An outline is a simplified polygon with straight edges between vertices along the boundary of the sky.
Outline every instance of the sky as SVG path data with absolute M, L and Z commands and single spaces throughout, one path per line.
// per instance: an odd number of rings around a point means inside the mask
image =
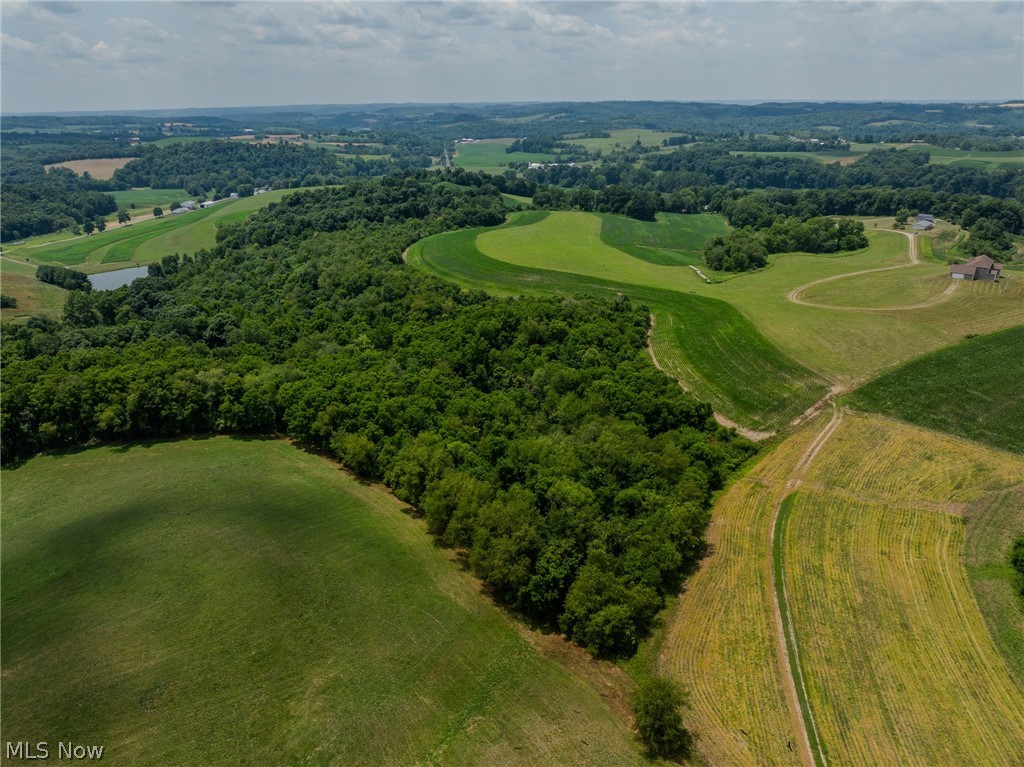
M 884 2 L 713 0 L 706 2 L 409 2 L 195 1 L 177 2 L 24 2 L 0 2 L 0 108 L 5 112 L 32 112 L 342 103 L 650 100 L 871 100 L 999 101 L 1024 98 L 1024 2 Z

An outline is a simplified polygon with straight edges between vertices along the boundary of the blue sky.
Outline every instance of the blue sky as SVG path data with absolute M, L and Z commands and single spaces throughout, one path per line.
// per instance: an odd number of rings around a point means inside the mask
M 746 2 L 732 1 L 647 3 L 585 2 L 83 2 L 36 3 L 4 0 L 0 9 L 2 28 L 2 108 L 4 112 L 126 109 L 327 103 L 648 99 L 665 100 L 1004 100 L 1024 97 L 1024 2 Z

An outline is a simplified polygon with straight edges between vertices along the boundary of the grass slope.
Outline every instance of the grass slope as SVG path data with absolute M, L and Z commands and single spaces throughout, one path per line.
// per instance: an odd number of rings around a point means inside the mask
M 728 234 L 729 228 L 723 217 L 716 214 L 695 214 L 691 215 L 660 213 L 656 222 L 645 222 L 619 215 L 601 214 L 600 238 L 603 243 L 642 260 L 661 265 L 702 265 L 702 250 L 708 237 Z
M 1024 454 L 1024 391 L 1021 386 L 1024 376 L 1024 327 L 1016 327 L 989 335 L 970 339 L 912 361 L 873 380 L 849 396 L 848 401 L 853 407 L 898 417 L 910 422 Z
M 573 239 L 581 223 L 595 237 L 602 220 L 596 217 L 534 211 L 520 215 L 498 230 L 466 230 L 430 237 L 414 245 L 408 253 L 409 263 L 464 285 L 503 295 L 588 293 L 605 296 L 624 294 L 651 307 L 655 320 L 652 342 L 656 357 L 664 369 L 729 418 L 756 428 L 780 428 L 819 399 L 827 389 L 825 382 L 802 365 L 778 351 L 740 312 L 725 302 L 686 293 L 566 272 L 516 265 L 487 256 L 478 249 L 479 241 L 496 233 L 528 232 L 526 240 L 545 250 L 528 262 L 543 263 L 547 253 L 557 254 L 551 260 L 564 259 L 563 247 L 571 250 L 577 259 L 594 258 L 593 239 L 575 245 Z M 613 264 L 637 263 L 656 268 L 598 241 L 595 256 Z M 555 219 L 554 240 L 538 239 L 536 230 Z M 630 276 L 623 267 L 611 274 Z
M 987 628 L 973 595 L 963 563 L 965 524 L 957 512 L 988 494 L 1022 487 L 1023 460 L 882 418 L 847 416 L 808 470 L 805 485 L 796 492 L 784 542 L 787 583 L 811 706 L 830 760 L 837 764 L 1006 765 L 1024 763 L 1024 691 L 1017 687 Z
M 190 198 L 184 189 L 164 188 L 144 188 L 110 192 L 120 208 L 129 208 L 130 205 L 135 204 L 140 212 L 149 213 L 153 207 L 159 206 L 164 208 L 169 214 L 169 204 L 173 201 L 183 201 Z
M 112 765 L 401 764 L 591 765 L 644 764 L 625 726 L 598 691 L 539 653 L 428 538 L 421 523 L 408 516 L 394 498 L 350 479 L 329 463 L 282 442 L 213 439 L 110 448 L 37 458 L 2 475 L 4 739 L 105 744 L 104 762 Z
M 290 190 L 276 190 L 256 196 L 219 203 L 211 207 L 178 216 L 167 215 L 159 219 L 151 219 L 124 226 L 110 226 L 102 233 L 55 242 L 38 247 L 10 248 L 11 253 L 19 258 L 27 257 L 36 263 L 49 263 L 82 267 L 84 271 L 98 271 L 102 264 L 122 265 L 151 263 L 171 253 L 191 253 L 201 248 L 214 246 L 217 225 L 240 220 L 258 209 L 281 199 Z

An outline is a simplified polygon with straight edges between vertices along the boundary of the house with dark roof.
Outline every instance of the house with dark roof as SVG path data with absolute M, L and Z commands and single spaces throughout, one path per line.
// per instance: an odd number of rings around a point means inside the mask
M 949 266 L 950 278 L 970 281 L 981 280 L 994 282 L 999 279 L 1003 265 L 995 262 L 988 256 L 982 255 L 971 259 L 964 264 Z

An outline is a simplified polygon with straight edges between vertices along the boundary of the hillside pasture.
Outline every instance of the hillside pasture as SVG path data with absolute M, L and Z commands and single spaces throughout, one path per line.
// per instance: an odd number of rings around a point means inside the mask
M 587 682 L 540 652 L 549 639 L 512 625 L 392 496 L 347 477 L 330 463 L 278 440 L 242 440 L 224 438 L 99 448 L 37 458 L 3 474 L 4 733 L 12 741 L 44 738 L 104 744 L 104 762 L 112 765 L 413 764 L 460 765 L 645 765 L 624 720 L 611 708 L 624 700 L 625 675 L 610 665 L 580 661 Z
M 113 177 L 114 171 L 123 167 L 134 158 L 129 156 L 124 158 L 102 158 L 77 160 L 45 165 L 46 170 L 56 167 L 62 167 L 70 169 L 78 175 L 82 175 L 87 172 L 95 179 L 109 179 Z
M 16 250 L 18 256 L 26 256 L 38 263 L 55 263 L 67 266 L 76 266 L 87 272 L 102 270 L 104 265 L 136 265 L 154 262 L 171 253 L 193 253 L 198 249 L 214 246 L 217 227 L 246 217 L 256 210 L 282 198 L 289 190 L 276 190 L 256 196 L 221 202 L 211 207 L 175 216 L 170 214 L 124 226 L 109 226 L 105 232 L 51 243 L 37 248 L 22 247 Z
M 727 417 L 757 429 L 778 429 L 819 400 L 828 389 L 825 381 L 794 360 L 780 353 L 741 313 L 727 303 L 686 293 L 588 276 L 511 264 L 487 256 L 478 249 L 479 240 L 497 233 L 532 230 L 554 220 L 555 244 L 537 238 L 534 230 L 525 241 L 543 247 L 539 252 L 525 252 L 538 261 L 551 252 L 562 258 L 561 247 L 575 248 L 577 258 L 590 258 L 595 250 L 611 264 L 634 262 L 643 266 L 689 272 L 685 267 L 656 267 L 596 241 L 602 223 L 599 217 L 534 211 L 518 215 L 502 229 L 466 230 L 430 237 L 409 248 L 409 263 L 469 287 L 483 289 L 498 295 L 587 293 L 607 297 L 623 294 L 650 307 L 654 318 L 652 349 L 658 364 L 700 398 L 706 400 Z M 573 238 L 582 225 L 589 238 L 581 244 Z
M 715 214 L 684 214 L 658 213 L 656 222 L 641 221 L 620 215 L 602 214 L 600 234 L 601 241 L 636 258 L 660 265 L 702 265 L 702 249 L 708 238 L 728 234 L 729 228 L 722 216 Z
M 171 202 L 176 201 L 180 202 L 190 198 L 184 189 L 141 188 L 128 190 L 111 192 L 119 208 L 129 209 L 133 203 L 142 213 L 149 213 L 153 207 L 158 206 L 164 208 L 165 212 L 169 213 L 169 206 Z
M 884 413 L 916 424 L 1019 453 L 1024 452 L 1024 328 L 1019 326 L 992 334 L 968 339 L 909 362 L 869 382 L 848 397 L 849 405 L 866 411 Z
M 662 141 L 681 134 L 640 128 L 628 128 L 609 131 L 610 136 L 606 138 L 576 138 L 571 134 L 565 139 L 568 143 L 580 145 L 593 150 L 599 149 L 605 152 L 631 148 L 638 140 L 643 147 L 662 147 Z M 671 151 L 677 147 L 670 147 Z
M 68 291 L 35 279 L 34 269 L 29 273 L 19 273 L 4 271 L 2 285 L 3 293 L 16 299 L 17 307 L 0 309 L 0 316 L 4 322 L 27 319 L 32 316 L 39 315 L 55 319 L 59 319 Z

